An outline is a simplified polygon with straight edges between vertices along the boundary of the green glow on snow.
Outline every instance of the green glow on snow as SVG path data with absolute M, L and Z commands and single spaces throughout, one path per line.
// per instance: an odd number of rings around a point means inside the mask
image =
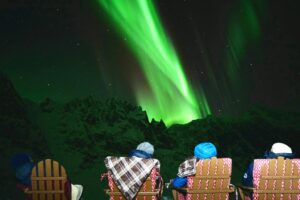
M 114 24 L 118 29 L 121 35 L 126 38 L 128 44 L 136 56 L 147 80 L 149 90 L 144 89 L 138 84 L 134 84 L 137 102 L 147 111 L 149 121 L 153 118 L 156 120 L 163 120 L 167 126 L 177 123 L 186 123 L 192 120 L 204 117 L 210 113 L 210 109 L 205 96 L 202 90 L 197 91 L 197 97 L 189 84 L 180 61 L 172 44 L 164 31 L 159 19 L 159 17 L 151 0 L 98 0 L 107 13 L 113 20 Z

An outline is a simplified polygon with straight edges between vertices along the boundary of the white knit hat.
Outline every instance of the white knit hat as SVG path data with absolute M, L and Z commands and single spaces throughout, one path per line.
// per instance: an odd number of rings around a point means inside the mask
M 272 145 L 271 152 L 276 153 L 292 153 L 292 149 L 287 145 L 283 143 L 275 143 Z
M 141 143 L 138 145 L 136 149 L 139 150 L 143 151 L 149 154 L 153 155 L 154 151 L 154 149 L 153 145 L 148 142 L 145 142 Z

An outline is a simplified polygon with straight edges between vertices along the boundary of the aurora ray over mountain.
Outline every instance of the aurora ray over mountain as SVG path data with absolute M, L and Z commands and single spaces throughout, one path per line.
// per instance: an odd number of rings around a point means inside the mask
M 105 0 L 99 0 L 100 5 L 105 9 L 109 17 L 113 19 L 114 24 L 119 31 L 120 35 L 125 36 L 128 45 L 134 53 L 138 60 L 148 84 L 147 88 L 141 86 L 136 82 L 134 82 L 135 94 L 138 104 L 142 106 L 147 112 L 149 120 L 153 118 L 157 120 L 163 120 L 167 126 L 177 123 L 186 123 L 194 119 L 202 118 L 211 113 L 210 109 L 202 88 L 198 88 L 197 94 L 192 88 L 186 76 L 182 65 L 175 49 L 164 30 L 152 1 L 139 0 L 131 1 Z

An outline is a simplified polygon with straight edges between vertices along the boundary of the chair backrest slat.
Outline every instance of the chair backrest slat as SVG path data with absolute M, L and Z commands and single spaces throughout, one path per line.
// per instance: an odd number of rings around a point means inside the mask
M 276 171 L 276 176 L 280 176 L 281 177 L 285 176 L 285 162 L 283 158 L 284 157 L 279 157 L 277 160 L 277 168 L 275 169 Z M 278 180 L 276 179 L 274 180 L 275 184 L 274 183 L 276 190 L 281 190 L 283 185 L 281 185 L 285 182 L 282 180 Z M 275 195 L 275 199 L 279 199 L 282 197 L 280 196 L 284 196 L 287 194 L 282 194 L 278 193 L 276 194 Z
M 67 180 L 67 175 L 65 170 L 63 166 L 61 164 L 60 167 L 60 175 L 61 177 L 65 177 L 65 180 L 60 180 L 61 184 L 62 191 L 65 191 L 65 183 Z M 67 200 L 67 198 L 65 194 L 62 194 L 62 200 Z
M 45 170 L 44 161 L 40 161 L 37 165 L 38 171 L 38 176 L 41 177 L 45 177 Z M 38 180 L 38 190 L 40 191 L 44 191 L 46 190 L 45 186 L 45 182 L 41 180 Z M 39 200 L 44 200 L 46 199 L 46 195 L 44 194 L 39 194 Z
M 217 163 L 217 159 L 215 158 L 213 158 L 209 163 L 208 175 L 214 177 L 216 174 Z M 215 181 L 217 180 L 214 179 L 208 179 L 206 180 L 207 184 L 207 190 L 214 189 L 215 185 Z M 213 199 L 212 194 L 213 193 L 208 193 L 207 195 L 206 193 L 206 198 L 209 199 Z
M 294 160 L 292 160 L 292 168 L 291 166 L 292 174 L 295 176 L 300 176 L 299 169 L 300 171 L 300 160 L 298 160 L 298 162 Z M 297 180 L 298 179 L 293 179 L 292 182 L 292 189 L 295 190 L 299 190 L 299 179 Z M 300 197 L 299 193 L 298 195 L 296 194 L 292 194 L 292 199 L 297 199 L 295 198 Z
M 38 189 L 38 181 L 36 180 L 32 180 L 32 191 L 37 191 Z M 31 177 L 38 177 L 37 174 L 38 173 L 36 168 L 35 166 L 32 170 Z M 32 195 L 32 199 L 35 200 L 39 199 L 38 198 L 38 194 L 37 193 L 33 193 Z
M 285 177 L 291 177 L 293 175 L 292 172 L 292 161 L 290 159 L 286 159 L 288 160 L 285 160 Z M 290 180 L 285 180 L 284 183 L 284 190 L 291 190 L 292 188 L 292 179 L 288 179 Z M 284 199 L 291 199 L 292 194 L 291 196 L 291 194 L 287 194 Z
M 224 166 L 225 168 L 224 163 L 222 159 L 219 159 L 218 162 L 217 174 L 222 175 L 225 170 L 224 168 Z M 224 184 L 225 184 L 223 179 L 220 179 L 216 180 L 216 187 L 214 187 L 218 190 L 221 190 L 223 188 Z M 216 199 L 224 199 L 224 195 L 226 194 L 220 193 L 216 194 L 214 195 L 216 195 Z
M 58 162 L 54 162 L 53 160 L 53 176 L 56 177 L 60 177 L 59 169 L 60 167 Z M 56 191 L 61 189 L 61 184 L 59 183 L 62 183 L 58 180 L 54 181 L 54 190 L 56 190 Z M 62 200 L 62 195 L 58 193 L 54 195 L 55 199 L 56 200 Z
M 223 173 L 221 174 L 227 175 L 227 178 L 222 179 L 222 189 L 228 189 L 229 185 L 230 185 L 231 177 L 232 168 L 230 167 L 232 167 L 231 164 L 231 159 L 230 161 L 230 165 L 228 164 L 223 164 Z M 223 197 L 220 199 L 228 199 L 228 195 L 229 196 L 227 192 L 227 194 L 225 193 L 221 193 L 221 197 Z
M 46 177 L 52 177 L 51 168 L 52 170 L 52 164 L 50 159 L 48 159 L 45 161 L 46 169 Z M 46 180 L 46 186 L 47 190 L 51 190 L 50 191 L 54 190 L 54 188 L 52 184 L 53 183 L 52 180 Z M 55 200 L 54 197 L 54 195 L 53 194 L 49 194 L 48 196 L 47 194 L 47 200 Z
M 265 174 L 266 172 L 266 176 L 267 175 L 273 176 L 276 175 L 276 171 L 277 163 L 276 164 L 275 160 L 271 160 L 270 162 L 269 171 L 266 169 Z M 276 182 L 273 180 L 267 180 L 263 179 L 267 184 L 267 189 L 272 190 L 275 186 Z M 267 198 L 272 199 L 276 198 L 275 197 L 275 195 L 273 194 L 267 194 Z

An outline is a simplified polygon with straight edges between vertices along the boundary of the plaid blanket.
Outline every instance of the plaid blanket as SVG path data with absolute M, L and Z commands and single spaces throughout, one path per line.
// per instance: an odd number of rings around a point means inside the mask
M 192 158 L 186 160 L 182 163 L 180 164 L 178 170 L 178 174 L 176 174 L 180 177 L 184 177 L 194 175 L 196 174 L 196 167 L 197 159 L 196 157 L 192 157 Z
M 160 166 L 160 162 L 156 159 L 146 159 L 135 157 L 115 157 L 107 156 L 104 161 L 106 168 L 111 175 L 115 183 L 127 200 L 132 200 L 136 195 L 140 188 L 151 172 L 152 168 L 156 167 L 159 172 Z

